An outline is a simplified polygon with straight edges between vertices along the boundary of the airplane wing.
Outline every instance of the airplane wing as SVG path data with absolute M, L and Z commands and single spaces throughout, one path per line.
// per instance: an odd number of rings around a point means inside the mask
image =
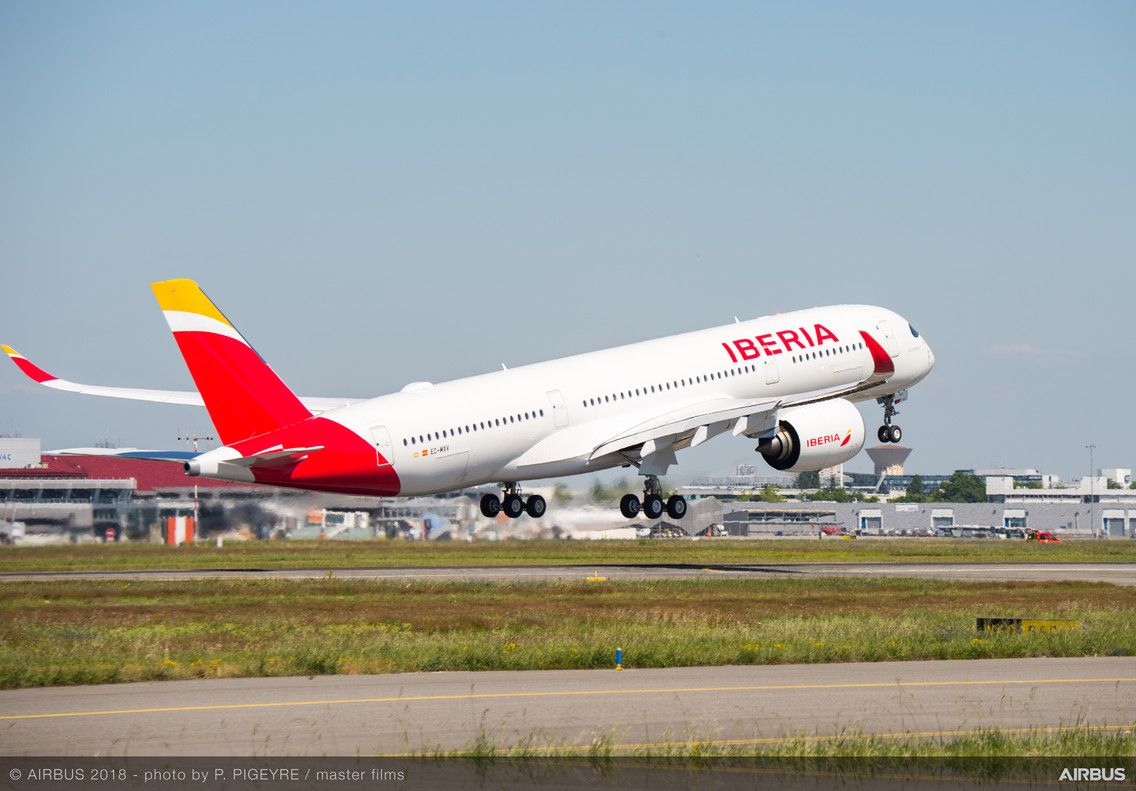
M 657 416 L 633 426 L 618 425 L 610 422 L 590 423 L 568 428 L 553 435 L 532 448 L 514 462 L 519 468 L 531 467 L 571 460 L 584 459 L 590 462 L 605 456 L 618 453 L 629 461 L 641 460 L 641 471 L 675 463 L 674 450 L 699 445 L 719 434 L 732 430 L 735 435 L 760 433 L 774 428 L 779 401 L 766 399 L 749 400 L 724 397 L 695 403 Z
M 199 406 L 205 406 L 201 395 L 195 391 L 178 391 L 101 386 L 78 383 L 59 378 L 43 370 L 8 345 L 0 345 L 0 347 L 23 373 L 34 381 L 47 387 L 59 390 L 97 396 L 154 402 Z M 321 413 L 357 402 L 360 399 L 326 397 L 299 396 L 299 400 L 313 413 Z
M 152 450 L 132 448 L 77 447 L 44 451 L 44 455 L 63 456 L 71 455 L 94 456 L 111 456 L 115 457 L 147 460 L 184 462 L 195 457 L 199 453 L 183 450 Z

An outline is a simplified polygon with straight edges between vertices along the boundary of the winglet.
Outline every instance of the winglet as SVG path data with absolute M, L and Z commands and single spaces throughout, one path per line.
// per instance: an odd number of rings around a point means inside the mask
M 11 358 L 13 362 L 23 373 L 34 381 L 41 384 L 58 379 L 35 365 L 11 347 L 6 345 L 0 345 L 0 349 Z

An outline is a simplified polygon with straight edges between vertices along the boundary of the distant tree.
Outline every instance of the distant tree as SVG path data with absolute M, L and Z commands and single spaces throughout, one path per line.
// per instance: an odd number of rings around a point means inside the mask
M 1116 481 L 1109 479 L 1107 482 L 1107 488 L 1111 490 L 1118 490 L 1123 488 L 1122 484 Z
M 739 502 L 749 502 L 753 501 L 754 497 L 753 492 L 745 491 L 737 496 L 736 501 Z
M 812 472 L 803 472 L 798 475 L 794 484 L 797 489 L 820 489 L 820 481 L 819 472 L 814 471 Z
M 785 502 L 786 498 L 780 494 L 774 486 L 770 484 L 766 484 L 761 491 L 760 500 L 767 503 L 774 503 Z
M 811 501 L 816 501 L 846 503 L 856 501 L 860 497 L 858 493 L 851 493 L 847 490 L 842 488 L 832 487 L 833 488 L 820 489 L 805 495 L 805 499 Z
M 558 505 L 563 506 L 569 503 L 573 498 L 570 490 L 568 486 L 562 482 L 555 484 L 553 495 L 554 502 Z
M 1130 484 L 1129 488 L 1135 490 L 1136 490 L 1136 481 L 1134 481 Z
M 600 481 L 596 480 L 593 484 L 589 492 L 592 501 L 596 503 L 605 503 L 613 499 L 613 491 L 606 486 Z
M 957 471 L 944 484 L 933 499 L 944 502 L 969 503 L 986 502 L 986 497 L 985 483 L 980 477 Z
M 924 503 L 928 501 L 929 497 L 924 490 L 925 483 L 921 475 L 914 475 L 911 481 L 906 488 L 905 493 L 901 496 L 893 500 L 893 502 L 902 503 Z

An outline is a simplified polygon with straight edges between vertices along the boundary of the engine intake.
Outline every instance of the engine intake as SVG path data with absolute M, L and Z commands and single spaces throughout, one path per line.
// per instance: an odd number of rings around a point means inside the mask
M 779 414 L 778 427 L 772 436 L 761 439 L 756 449 L 774 469 L 781 471 L 804 472 L 818 471 L 851 459 L 862 449 L 865 439 L 864 421 L 857 408 L 847 400 L 835 399 L 830 401 L 782 410 Z

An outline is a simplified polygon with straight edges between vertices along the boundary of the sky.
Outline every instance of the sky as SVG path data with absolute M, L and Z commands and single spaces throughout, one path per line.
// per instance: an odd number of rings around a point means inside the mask
M 937 473 L 972 467 L 1035 467 L 1070 478 L 1088 473 L 1091 442 L 1097 466 L 1136 467 L 1136 359 L 1131 305 L 1136 295 L 1136 7 L 1128 2 L 880 3 L 219 3 L 3 2 L 0 16 L 0 338 L 58 376 L 95 384 L 184 389 L 192 385 L 147 284 L 171 277 L 194 277 L 293 389 L 305 395 L 373 396 L 418 380 L 438 381 L 819 304 L 881 304 L 906 316 L 932 345 L 938 363 L 901 411 L 911 470 Z M 43 438 L 45 448 L 96 444 L 172 448 L 180 434 L 212 432 L 203 409 L 90 398 L 38 389 L 6 362 L 0 368 L 0 433 Z M 756 459 L 751 442 L 721 438 L 681 455 L 677 476 L 719 472 Z M 862 406 L 871 436 L 881 409 Z M 846 467 L 870 470 L 865 454 Z

